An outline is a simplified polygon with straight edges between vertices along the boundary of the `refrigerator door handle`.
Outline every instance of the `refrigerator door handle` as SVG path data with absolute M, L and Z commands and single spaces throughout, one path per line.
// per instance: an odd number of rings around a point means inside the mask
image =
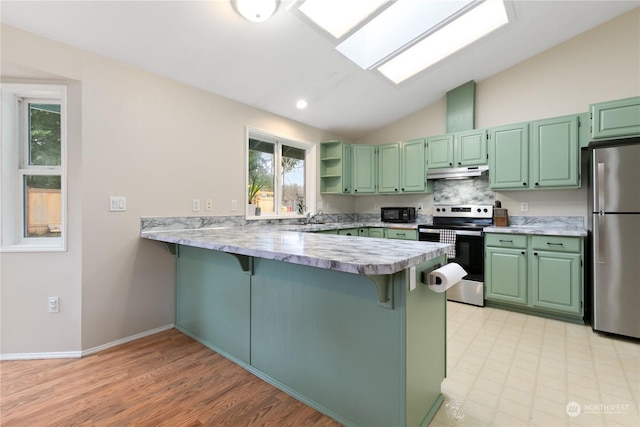
M 605 197 L 603 189 L 605 188 L 605 164 L 600 161 L 597 165 L 597 170 L 596 193 L 597 195 L 595 200 L 596 204 L 594 211 L 599 212 L 603 212 L 605 205 Z
M 600 213 L 598 216 L 598 220 L 597 231 L 595 235 L 597 241 L 596 243 L 598 250 L 598 255 L 597 264 L 605 264 L 605 240 L 604 235 L 606 230 L 605 223 L 606 219 L 604 214 Z

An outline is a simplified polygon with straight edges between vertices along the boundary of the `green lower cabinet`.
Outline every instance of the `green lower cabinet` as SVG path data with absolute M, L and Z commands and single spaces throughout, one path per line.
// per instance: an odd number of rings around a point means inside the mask
M 579 254 L 567 254 L 552 252 L 534 251 L 531 258 L 532 288 L 532 306 L 549 309 L 575 314 L 581 314 L 581 294 L 580 290 L 581 280 L 580 264 L 581 258 Z
M 350 228 L 346 229 L 340 229 L 337 234 L 341 235 L 352 236 L 359 236 L 359 229 L 357 228 Z
M 388 228 L 386 232 L 386 238 L 390 239 L 411 240 L 417 240 L 417 230 L 413 229 L 404 229 Z
M 584 252 L 583 239 L 579 237 L 549 236 L 534 236 L 489 233 L 485 234 L 485 297 L 487 305 L 583 323 L 583 289 L 584 285 L 582 257 Z M 509 244 L 518 248 L 508 248 Z
M 385 228 L 368 228 L 368 237 L 377 238 L 384 238 L 386 237 Z
M 505 301 L 514 304 L 527 305 L 527 297 L 526 293 L 527 287 L 526 251 L 520 249 L 486 248 L 485 255 L 485 276 L 486 292 L 485 299 L 492 300 Z

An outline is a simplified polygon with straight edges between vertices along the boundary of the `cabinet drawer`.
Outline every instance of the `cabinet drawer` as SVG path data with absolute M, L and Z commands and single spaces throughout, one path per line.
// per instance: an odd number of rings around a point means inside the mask
M 518 248 L 527 249 L 527 236 L 523 235 L 507 234 L 485 234 L 485 240 L 486 246 L 502 247 L 507 248 Z
M 581 239 L 574 237 L 550 236 L 532 236 L 532 248 L 535 250 L 540 250 L 562 252 L 570 252 L 579 253 L 581 249 Z
M 417 240 L 417 230 L 413 229 L 402 229 L 388 228 L 386 238 L 393 239 L 416 240 Z

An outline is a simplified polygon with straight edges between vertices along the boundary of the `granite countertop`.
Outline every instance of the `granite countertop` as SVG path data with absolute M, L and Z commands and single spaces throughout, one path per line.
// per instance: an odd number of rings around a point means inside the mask
M 425 242 L 310 233 L 304 231 L 320 231 L 322 226 L 335 229 L 337 224 L 311 224 L 305 225 L 257 226 L 235 227 L 218 227 L 187 230 L 161 231 L 143 231 L 140 237 L 164 242 L 215 250 L 236 254 L 263 258 L 345 272 L 365 275 L 392 274 L 445 254 L 452 245 L 432 242 Z M 357 223 L 340 223 L 338 228 L 352 228 Z
M 556 227 L 546 226 L 542 223 L 537 225 L 519 225 L 500 227 L 495 226 L 489 227 L 484 227 L 483 232 L 496 233 L 517 234 L 532 235 L 551 235 L 558 236 L 581 237 L 587 236 L 587 231 L 582 228 L 576 227 Z

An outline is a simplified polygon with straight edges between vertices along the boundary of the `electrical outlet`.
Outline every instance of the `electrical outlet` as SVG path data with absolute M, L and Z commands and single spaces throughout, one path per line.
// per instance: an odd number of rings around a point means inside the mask
M 380 208 L 379 204 L 375 203 L 377 204 L 374 204 L 374 209 L 377 210 Z
M 521 211 L 523 212 L 527 212 L 529 209 L 528 203 L 526 202 L 522 202 L 521 205 Z
M 423 205 L 424 204 L 420 203 L 418 205 L 418 210 L 422 210 L 423 209 Z
M 326 204 L 325 208 L 326 208 L 325 212 L 329 212 L 330 210 L 330 206 L 329 202 L 326 202 Z
M 237 212 L 237 201 L 235 200 L 231 200 L 231 211 L 235 212 L 236 210 Z
M 212 199 L 206 199 L 205 204 L 205 210 L 208 211 L 212 211 L 213 207 L 213 204 Z
M 196 212 L 200 211 L 200 199 L 193 199 L 192 202 L 192 209 L 195 213 Z
M 49 297 L 48 300 L 48 311 L 51 313 L 55 313 L 59 312 L 59 297 L 55 296 L 53 297 Z

